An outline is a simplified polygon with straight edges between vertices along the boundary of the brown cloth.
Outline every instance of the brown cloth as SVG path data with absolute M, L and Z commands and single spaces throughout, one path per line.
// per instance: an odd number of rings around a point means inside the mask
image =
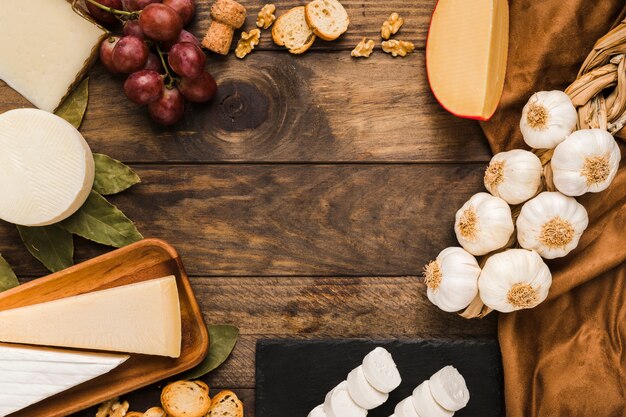
M 599 417 L 626 416 L 626 146 L 621 142 L 622 161 L 620 171 L 609 189 L 601 193 L 584 195 L 579 201 L 588 209 L 590 224 L 576 250 L 560 260 L 548 262 L 553 274 L 553 283 L 548 300 L 534 309 L 499 316 L 499 334 L 505 374 L 505 396 L 508 417 L 562 416 L 567 417 Z M 518 128 L 522 108 L 532 93 L 542 90 L 563 89 L 573 82 L 582 63 L 596 41 L 625 16 L 626 8 L 625 0 L 510 0 L 510 47 L 505 89 L 499 109 L 492 119 L 482 125 L 494 153 L 515 148 L 526 148 Z

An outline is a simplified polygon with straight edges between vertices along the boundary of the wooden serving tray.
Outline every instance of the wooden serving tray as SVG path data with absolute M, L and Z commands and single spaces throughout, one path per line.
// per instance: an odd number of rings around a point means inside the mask
M 181 356 L 177 358 L 132 354 L 129 360 L 109 373 L 68 390 L 10 415 L 10 417 L 63 417 L 111 398 L 145 386 L 192 368 L 203 360 L 209 349 L 209 336 L 201 312 L 178 254 L 170 245 L 158 239 L 146 239 L 64 270 L 22 285 L 0 294 L 0 311 L 129 284 L 172 275 L 176 276 L 179 294 L 182 324 L 182 337 Z

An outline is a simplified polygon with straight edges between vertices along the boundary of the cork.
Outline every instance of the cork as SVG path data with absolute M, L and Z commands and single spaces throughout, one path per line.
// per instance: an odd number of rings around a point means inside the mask
M 239 3 L 233 0 L 218 0 L 211 6 L 211 16 L 215 22 L 216 21 L 229 25 L 235 29 L 239 29 L 244 24 L 246 17 L 246 8 Z
M 228 54 L 233 39 L 234 31 L 233 27 L 215 20 L 211 24 L 202 42 L 203 46 L 213 52 L 224 55 Z

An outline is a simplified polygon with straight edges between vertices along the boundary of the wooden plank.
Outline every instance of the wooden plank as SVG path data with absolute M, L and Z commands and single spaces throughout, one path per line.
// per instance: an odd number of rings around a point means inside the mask
M 365 60 L 354 60 L 347 52 L 326 54 L 312 53 L 297 57 L 277 53 L 257 52 L 242 61 L 234 57 L 211 59 L 208 66 L 219 83 L 218 95 L 210 105 L 188 107 L 184 120 L 174 128 L 161 128 L 150 120 L 145 109 L 130 102 L 122 92 L 123 77 L 107 74 L 99 63 L 90 73 L 90 103 L 81 131 L 94 150 L 128 162 L 142 163 L 193 162 L 437 162 L 489 161 L 490 155 L 487 143 L 477 122 L 454 117 L 441 108 L 430 92 L 425 74 L 423 52 L 396 59 L 380 52 Z M 0 113 L 16 107 L 29 106 L 28 102 L 0 81 Z
M 135 221 L 145 236 L 166 239 L 178 249 L 189 273 L 196 276 L 215 275 L 326 275 L 391 275 L 395 276 L 419 274 L 423 265 L 445 247 L 456 244 L 453 231 L 454 213 L 472 194 L 481 190 L 483 165 L 231 165 L 215 166 L 189 165 L 136 167 L 144 183 L 110 199 Z M 0 227 L 0 251 L 16 269 L 18 275 L 36 275 L 46 273 L 22 246 L 14 227 L 3 223 Z M 79 241 L 76 260 L 88 259 L 108 249 Z

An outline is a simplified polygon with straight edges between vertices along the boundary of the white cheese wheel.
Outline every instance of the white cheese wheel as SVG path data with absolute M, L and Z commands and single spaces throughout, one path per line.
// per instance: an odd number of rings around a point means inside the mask
M 323 404 L 317 406 L 309 413 L 307 417 L 327 417 L 327 416 L 323 409 Z
M 433 375 L 429 380 L 429 384 L 431 392 L 436 401 L 445 409 L 453 411 L 457 411 L 466 406 L 470 398 L 470 394 L 463 376 L 459 373 L 457 369 L 452 366 L 446 366 Z
M 347 387 L 347 381 L 343 381 L 327 394 L 323 407 L 323 410 L 328 417 L 365 417 L 368 411 L 356 404 L 348 392 Z
M 93 185 L 95 170 L 92 152 L 81 134 L 70 123 L 55 115 L 38 109 L 15 109 L 0 115 L 0 219 L 16 224 L 27 226 L 41 226 L 56 223 L 70 216 L 80 208 L 87 198 Z
M 428 379 L 426 380 L 414 390 L 411 398 L 415 409 L 420 417 L 453 417 L 454 412 L 445 409 L 437 403 L 431 392 Z
M 419 415 L 414 406 L 411 397 L 408 397 L 403 400 L 399 402 L 396 406 L 394 410 L 394 415 L 398 417 L 423 417 Z
M 364 358 L 363 363 L 363 372 L 368 382 L 376 389 L 385 393 L 389 393 L 399 386 L 401 382 L 401 377 L 390 353 L 385 349 L 381 347 L 377 347 Z
M 347 379 L 347 383 L 348 391 L 354 401 L 361 407 L 367 410 L 370 410 L 378 407 L 388 400 L 389 394 L 376 390 L 366 379 L 361 365 L 350 372 Z

